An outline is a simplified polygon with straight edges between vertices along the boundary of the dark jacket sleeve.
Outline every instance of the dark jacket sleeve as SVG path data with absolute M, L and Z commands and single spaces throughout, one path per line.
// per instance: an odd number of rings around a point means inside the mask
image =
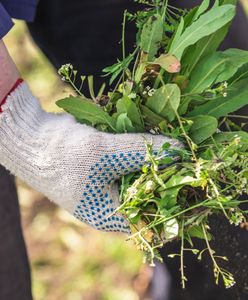
M 31 21 L 34 19 L 36 8 L 38 1 L 39 0 L 0 0 L 0 39 L 4 37 L 11 28 L 13 25 L 11 18 L 15 18 L 20 19 L 27 21 Z

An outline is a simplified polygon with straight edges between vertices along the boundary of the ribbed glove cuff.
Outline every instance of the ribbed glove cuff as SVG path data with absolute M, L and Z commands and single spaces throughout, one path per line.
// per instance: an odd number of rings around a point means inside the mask
M 0 114 L 3 110 L 2 109 L 2 107 L 6 102 L 8 98 L 8 97 L 23 81 L 23 79 L 19 78 L 15 83 L 11 89 L 7 94 L 0 102 Z

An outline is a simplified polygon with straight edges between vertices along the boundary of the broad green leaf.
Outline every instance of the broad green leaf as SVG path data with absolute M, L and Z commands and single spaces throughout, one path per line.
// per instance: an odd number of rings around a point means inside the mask
M 179 192 L 182 187 L 188 185 L 196 187 L 201 185 L 201 181 L 196 178 L 189 176 L 187 176 L 173 175 L 166 183 L 163 191 L 160 193 L 161 197 L 161 207 L 168 209 L 176 205 L 177 201 L 177 197 Z
M 119 114 L 126 113 L 128 117 L 131 121 L 133 125 L 136 129 L 136 131 L 143 132 L 144 130 L 144 126 L 142 121 L 142 117 L 140 112 L 135 102 L 130 99 L 129 97 L 125 96 L 119 100 L 118 101 L 116 105 L 118 115 Z
M 177 28 L 169 42 L 168 47 L 167 45 L 167 49 L 171 49 L 170 48 L 173 42 L 179 39 L 183 31 L 185 24 L 185 19 L 187 16 L 186 17 L 182 18 L 184 17 L 181 17 L 180 22 Z
M 197 225 L 190 227 L 187 231 L 187 232 L 191 237 L 195 237 L 201 239 L 205 239 L 205 236 L 201 226 Z M 211 236 L 207 231 L 207 237 L 209 241 L 211 240 Z
M 196 13 L 199 8 L 199 6 L 196 6 L 189 10 L 183 18 L 184 20 L 184 27 L 183 29 L 188 27 L 189 26 L 190 26 L 194 19 L 194 17 Z
M 151 16 L 146 23 L 143 28 L 141 33 L 141 37 L 140 46 L 142 50 L 148 54 L 148 61 L 152 61 L 160 46 L 161 40 L 162 42 L 163 32 L 163 22 L 162 18 L 158 13 L 157 15 Z
M 85 98 L 71 97 L 67 97 L 69 98 L 62 99 L 57 101 L 56 104 L 61 108 L 62 108 L 66 111 L 71 114 L 76 118 L 80 120 L 85 120 L 91 123 L 93 126 L 99 124 L 104 124 L 108 125 L 111 129 L 115 131 L 115 121 L 109 114 L 105 112 L 97 105 L 93 103 L 89 100 Z
M 127 212 L 127 214 L 128 218 L 132 219 L 136 217 L 140 211 L 140 208 L 136 207 L 131 207 Z
M 201 15 L 207 10 L 210 4 L 210 0 L 204 0 L 199 7 L 196 12 L 194 16 L 193 21 L 197 20 L 199 17 Z
M 236 131 L 234 132 L 221 132 L 217 133 L 213 136 L 214 140 L 218 143 L 230 142 L 234 140 L 236 138 L 240 138 L 243 151 L 246 151 L 248 147 L 248 133 L 243 131 Z
M 119 115 L 116 121 L 116 127 L 117 133 L 123 133 L 134 132 L 136 131 L 132 124 L 131 120 L 128 118 L 127 113 L 123 113 Z
M 193 121 L 193 124 L 190 129 L 189 134 L 189 135 L 194 142 L 194 143 L 199 144 L 211 136 L 216 132 L 218 125 L 217 119 L 211 116 L 205 115 L 203 116 L 198 116 L 194 118 L 190 119 Z
M 186 48 L 194 44 L 202 38 L 211 34 L 215 32 L 226 24 L 231 21 L 235 14 L 235 6 L 231 5 L 224 5 L 219 7 L 215 7 L 211 9 L 207 12 L 202 15 L 188 27 L 184 31 L 178 39 L 173 41 L 169 50 L 169 53 L 175 55 L 179 59 L 181 59 L 183 53 Z
M 227 5 L 225 4 L 237 5 L 238 0 L 220 0 L 219 6 L 220 5 Z M 217 3 L 217 0 L 216 1 Z
M 200 59 L 205 56 L 210 54 L 217 50 L 219 46 L 223 41 L 225 37 L 228 32 L 232 19 L 231 21 L 210 35 L 202 38 L 196 44 L 189 47 L 185 52 L 182 59 L 182 65 L 188 67 L 184 69 L 183 75 L 184 74 L 188 76 L 197 65 Z M 236 5 L 237 0 L 225 0 L 221 2 L 221 5 L 230 4 Z M 214 7 L 218 7 L 218 1 L 216 1 Z
M 157 89 L 153 96 L 152 96 L 148 98 L 146 105 L 149 108 L 154 112 L 170 121 L 172 121 L 175 117 L 175 113 L 177 110 L 179 106 L 180 100 L 180 91 L 179 87 L 175 84 L 167 84 Z
M 225 116 L 229 114 L 234 112 L 240 108 L 248 104 L 248 88 L 247 90 L 248 82 L 248 78 L 247 78 L 232 85 L 227 91 L 227 97 L 221 96 L 215 99 L 210 100 L 206 103 L 197 107 L 186 116 L 191 117 L 202 115 L 209 115 L 214 117 L 218 119 L 220 117 Z
M 183 74 L 189 76 L 194 69 L 199 63 L 200 59 L 216 51 L 216 50 L 222 42 L 228 31 L 229 25 L 230 27 L 230 22 L 226 25 L 214 33 L 208 36 L 203 38 L 194 45 L 193 45 L 188 48 L 183 56 L 182 60 L 182 64 L 183 66 L 187 66 L 183 72 Z
M 215 83 L 226 81 L 234 75 L 240 67 L 248 62 L 248 51 L 237 49 L 229 49 L 223 52 L 216 52 L 209 56 L 202 59 L 198 64 L 194 70 L 190 78 L 189 84 L 186 91 L 189 93 L 200 93 L 209 88 Z
M 154 126 L 158 126 L 158 124 L 164 121 L 164 118 L 155 113 L 147 107 L 143 105 L 140 105 L 140 108 L 143 116 L 147 124 L 148 123 Z
M 245 64 L 241 66 L 238 70 L 228 81 L 229 84 L 232 84 L 243 79 L 247 78 L 248 76 L 248 63 Z
M 195 94 L 197 95 L 192 95 L 184 97 L 183 98 L 181 102 L 178 110 L 179 115 L 183 115 L 186 114 L 188 109 L 189 105 L 190 104 L 194 106 L 198 106 L 206 102 L 206 98 L 203 96 L 199 94 Z
M 176 73 L 180 72 L 181 65 L 179 60 L 174 56 L 169 54 L 163 54 L 154 60 L 153 64 L 156 64 L 160 66 L 165 70 L 170 73 Z

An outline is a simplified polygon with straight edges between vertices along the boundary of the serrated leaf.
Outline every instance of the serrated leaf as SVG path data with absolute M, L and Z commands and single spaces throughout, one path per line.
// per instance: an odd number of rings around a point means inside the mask
M 148 19 L 143 28 L 141 34 L 140 46 L 142 50 L 148 54 L 148 61 L 152 61 L 160 46 L 163 36 L 163 22 L 162 17 L 158 14 L 153 16 L 152 16 Z
M 153 95 L 153 96 L 149 97 L 146 103 L 146 106 L 159 115 L 166 118 L 167 120 L 172 121 L 175 117 L 175 112 L 178 109 L 180 101 L 180 91 L 179 87 L 175 84 L 167 84 L 157 89 Z
M 209 35 L 215 32 L 226 24 L 231 21 L 235 14 L 235 6 L 231 5 L 224 5 L 219 7 L 215 7 L 211 9 L 207 12 L 202 15 L 188 27 L 184 31 L 178 39 L 173 41 L 169 50 L 169 53 L 175 55 L 179 59 L 181 59 L 183 53 L 186 48 L 194 44 L 198 41 L 204 37 Z
M 59 107 L 64 109 L 67 112 L 73 115 L 76 119 L 81 120 L 85 120 L 91 123 L 93 126 L 99 124 L 105 124 L 109 126 L 113 131 L 116 131 L 115 126 L 115 121 L 109 114 L 104 111 L 96 104 L 85 98 L 73 97 L 67 97 L 69 98 L 62 99 L 57 101 L 56 103 Z
M 211 116 L 203 115 L 205 116 L 198 116 L 194 118 L 190 119 L 193 121 L 193 124 L 190 129 L 189 134 L 194 143 L 199 144 L 211 136 L 216 132 L 218 125 L 217 119 Z

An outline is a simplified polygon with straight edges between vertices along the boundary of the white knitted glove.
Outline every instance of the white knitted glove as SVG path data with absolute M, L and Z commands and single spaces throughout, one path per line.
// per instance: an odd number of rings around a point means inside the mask
M 119 205 L 118 188 L 115 181 L 125 174 L 139 170 L 144 163 L 145 157 L 145 149 L 144 136 L 150 140 L 152 135 L 142 134 L 111 134 L 99 132 L 93 128 L 77 123 L 73 117 L 68 114 L 56 114 L 48 113 L 42 110 L 39 103 L 31 93 L 26 83 L 21 83 L 8 98 L 6 103 L 2 106 L 3 111 L 0 115 L 0 163 L 35 189 L 41 192 L 50 199 L 70 212 L 76 217 L 97 229 L 108 231 L 118 231 L 129 232 L 129 227 L 126 221 L 119 213 L 108 217 Z M 154 149 L 158 148 L 167 140 L 174 147 L 180 147 L 180 142 L 160 136 L 153 136 Z

